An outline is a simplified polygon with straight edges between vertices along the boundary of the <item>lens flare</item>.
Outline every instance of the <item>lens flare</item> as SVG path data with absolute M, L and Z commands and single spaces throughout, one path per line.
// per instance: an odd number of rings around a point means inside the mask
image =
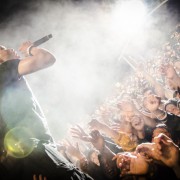
M 5 136 L 4 143 L 5 150 L 7 151 L 7 155 L 17 158 L 23 158 L 28 156 L 33 150 L 35 146 L 35 142 L 31 133 L 29 130 L 23 127 L 17 127 L 8 131 Z

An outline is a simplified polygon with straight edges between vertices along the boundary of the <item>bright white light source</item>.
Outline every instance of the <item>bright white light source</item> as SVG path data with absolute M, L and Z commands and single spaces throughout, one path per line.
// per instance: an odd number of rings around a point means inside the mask
M 113 15 L 113 20 L 115 27 L 125 34 L 131 34 L 135 32 L 140 29 L 143 26 L 146 15 L 146 8 L 144 4 L 140 1 L 136 0 L 132 0 L 130 1 L 122 1 L 121 4 L 117 4 L 117 6 L 114 10 Z

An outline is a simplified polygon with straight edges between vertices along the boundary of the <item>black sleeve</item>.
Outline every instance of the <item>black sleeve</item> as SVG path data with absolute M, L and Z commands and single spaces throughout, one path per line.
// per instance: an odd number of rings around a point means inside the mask
M 167 117 L 166 120 L 167 120 L 166 124 L 168 127 L 169 128 L 172 130 L 174 130 L 178 131 L 176 130 L 180 131 L 180 117 L 172 114 L 167 113 Z
M 8 84 L 13 82 L 14 81 L 18 80 L 20 78 L 19 75 L 18 71 L 18 67 L 20 60 L 18 59 L 12 59 L 14 60 L 9 60 L 5 62 L 0 65 L 0 85 L 8 85 Z
M 114 156 L 110 149 L 109 148 L 105 146 L 98 156 L 98 157 L 100 164 L 101 167 L 103 171 L 106 178 L 110 180 L 114 180 L 119 179 L 120 174 L 120 170 L 118 169 L 116 165 L 116 161 L 112 161 L 113 156 Z

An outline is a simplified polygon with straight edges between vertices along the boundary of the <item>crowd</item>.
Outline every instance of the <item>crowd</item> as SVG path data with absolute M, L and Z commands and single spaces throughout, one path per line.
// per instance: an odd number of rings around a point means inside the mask
M 90 117 L 89 122 L 83 121 L 80 125 L 70 128 L 71 136 L 67 135 L 65 139 L 58 142 L 55 142 L 48 128 L 45 117 L 24 76 L 53 65 L 56 60 L 54 56 L 48 51 L 42 48 L 37 47 L 29 41 L 22 44 L 19 49 L 24 55 L 23 59 L 12 49 L 0 45 L 0 156 L 0 179 L 5 180 L 17 179 L 21 180 L 89 180 L 93 179 L 98 180 L 135 179 L 143 180 L 148 179 L 156 180 L 163 179 L 180 179 L 180 159 L 179 155 L 180 139 L 180 53 L 180 25 L 178 25 L 170 37 L 167 43 L 163 45 L 162 49 L 158 51 L 156 56 L 151 58 L 148 62 L 143 61 L 139 62 L 129 55 L 123 58 L 130 63 L 134 70 L 129 76 L 121 82 L 117 83 L 114 91 L 94 113 Z M 23 134 L 18 135 L 22 130 Z
M 180 179 L 180 159 L 179 155 L 180 139 L 180 63 L 180 25 L 177 25 L 175 29 L 170 35 L 169 39 L 156 54 L 147 61 L 139 61 L 133 57 L 129 56 L 123 57 L 133 68 L 133 72 L 127 78 L 120 82 L 117 82 L 113 94 L 106 99 L 102 105 L 97 108 L 88 120 L 71 128 L 67 139 L 62 140 L 57 143 L 59 152 L 63 154 L 69 161 L 96 180 L 123 179 Z

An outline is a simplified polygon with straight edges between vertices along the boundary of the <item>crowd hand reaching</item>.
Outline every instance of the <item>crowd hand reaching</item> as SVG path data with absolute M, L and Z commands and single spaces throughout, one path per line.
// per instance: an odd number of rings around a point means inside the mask
M 78 145 L 77 141 L 75 147 L 74 144 L 73 146 L 71 142 L 67 140 L 66 147 L 66 152 L 72 156 L 76 157 L 77 159 L 81 159 L 85 157 L 83 153 L 81 152 L 79 148 L 79 143 Z
M 25 41 L 27 42 L 22 43 L 19 48 L 19 50 L 25 57 L 29 56 L 28 52 L 28 48 L 33 45 L 33 43 L 29 41 Z
M 93 130 L 93 132 L 92 130 L 90 134 L 92 138 L 91 141 L 91 142 L 95 148 L 101 152 L 102 152 L 102 151 L 105 146 L 105 141 L 103 137 L 99 132 L 98 130 Z
M 154 142 L 157 144 L 157 151 L 159 151 L 160 157 L 159 155 L 159 160 L 160 160 L 166 165 L 169 167 L 174 168 L 178 168 L 180 172 L 180 163 L 179 165 L 180 160 L 180 156 L 179 155 L 180 151 L 178 147 L 169 137 L 162 133 L 158 135 L 158 136 L 154 138 Z
M 91 138 L 86 132 L 85 134 L 85 132 L 79 125 L 75 125 L 78 127 L 74 127 L 70 129 L 71 135 L 72 133 L 72 137 L 80 139 L 84 141 L 89 142 Z
M 149 165 L 145 158 L 138 153 L 139 154 L 129 153 L 120 153 L 114 156 L 113 160 L 116 160 L 117 167 L 120 168 L 121 172 L 121 176 L 128 175 L 128 174 L 141 175 L 146 174 L 148 171 Z
M 162 64 L 159 69 L 161 74 L 165 76 L 166 78 L 170 79 L 175 78 L 173 77 L 177 75 L 177 74 L 174 68 L 171 64 Z
M 41 174 L 38 176 L 37 177 L 34 173 L 33 178 L 33 180 L 47 180 L 47 178 L 42 176 Z
M 146 160 L 146 161 L 150 162 L 154 159 L 155 160 L 160 160 L 161 151 L 160 153 L 159 149 L 158 151 L 157 144 L 153 143 L 142 143 L 140 144 L 136 147 L 136 148 L 135 152 L 141 154 Z

